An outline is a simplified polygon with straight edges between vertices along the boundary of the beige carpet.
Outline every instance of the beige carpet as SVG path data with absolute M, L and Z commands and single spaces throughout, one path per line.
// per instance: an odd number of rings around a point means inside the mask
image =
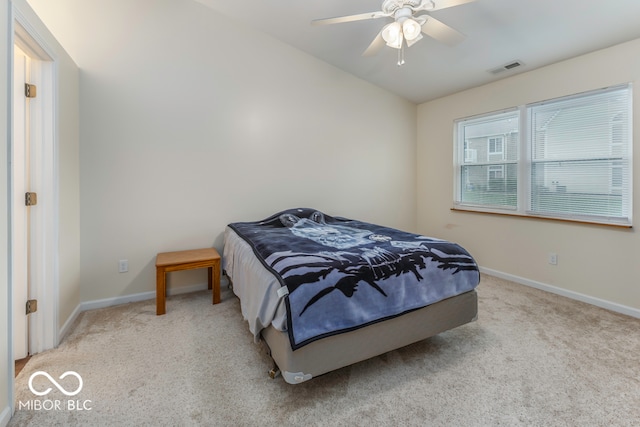
M 192 425 L 267 426 L 271 425 L 372 426 L 430 425 L 435 426 L 640 426 L 640 320 L 613 313 L 598 308 L 484 275 L 479 290 L 479 320 L 432 338 L 294 386 L 267 377 L 271 360 L 253 340 L 240 313 L 238 300 L 225 288 L 222 303 L 212 307 L 208 291 L 169 297 L 166 316 L 155 316 L 155 300 L 82 313 L 70 336 L 57 349 L 34 356 L 16 380 L 16 412 L 10 426 L 82 425 L 87 426 L 187 426 Z M 71 376 L 59 381 L 62 372 L 75 371 L 82 377 L 83 387 L 77 396 L 67 397 L 41 374 L 33 379 L 33 388 L 40 392 L 51 386 L 50 394 L 37 398 L 28 387 L 29 376 L 39 370 L 48 372 L 67 391 L 78 389 L 78 380 Z M 61 409 L 28 409 L 35 399 L 61 402 Z M 80 406 L 90 410 L 68 410 L 69 399 L 74 407 Z

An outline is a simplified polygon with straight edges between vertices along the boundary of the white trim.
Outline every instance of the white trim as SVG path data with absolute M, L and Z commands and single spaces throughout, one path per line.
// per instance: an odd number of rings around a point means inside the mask
M 32 64 L 39 84 L 38 89 L 38 106 L 32 109 L 34 120 L 39 123 L 39 130 L 42 134 L 33 139 L 41 142 L 39 147 L 34 145 L 33 187 L 38 188 L 39 196 L 38 209 L 32 212 L 33 229 L 35 241 L 31 244 L 38 250 L 34 255 L 35 275 L 35 284 L 30 291 L 32 296 L 39 300 L 39 310 L 31 315 L 30 324 L 30 352 L 34 354 L 58 346 L 58 292 L 59 282 L 58 259 L 58 180 L 57 151 L 58 147 L 57 108 L 58 81 L 56 56 L 42 35 L 38 18 L 25 1 L 14 1 L 11 16 L 11 51 L 16 43 L 35 60 Z
M 28 149 L 26 143 L 29 139 L 29 131 L 26 127 L 29 122 L 27 115 L 28 108 L 27 99 L 22 94 L 24 82 L 32 82 L 30 68 L 31 58 L 19 48 L 16 42 L 14 46 L 11 85 L 13 91 L 10 96 L 12 100 L 11 122 L 12 128 L 9 146 L 9 196 L 10 252 L 9 283 L 12 294 L 10 299 L 13 311 L 13 340 L 13 360 L 24 359 L 28 354 L 29 347 L 28 338 L 28 319 L 24 311 L 24 304 L 29 298 L 27 282 L 28 278 L 28 223 L 28 210 L 24 205 L 24 192 L 30 191 L 27 158 Z
M 539 282 L 499 271 L 484 267 L 480 267 L 481 272 L 492 276 L 511 281 L 515 283 L 531 287 L 579 301 L 612 311 L 640 319 L 640 309 L 638 309 L 587 295 Z
M 155 299 L 156 295 L 155 291 L 141 293 L 97 300 L 82 302 L 79 307 L 80 307 L 80 313 L 88 310 L 103 308 L 134 302 L 142 301 L 151 299 Z M 180 287 L 172 290 L 170 289 L 167 290 L 167 296 L 176 295 L 209 289 L 207 283 Z
M 59 344 L 65 338 L 70 331 L 71 327 L 79 316 L 81 312 L 81 306 L 79 303 L 76 307 L 72 313 L 68 318 L 64 324 L 59 330 L 57 339 Z
M 58 342 L 61 342 L 67 336 L 75 322 L 82 312 L 97 309 L 110 307 L 133 302 L 137 302 L 156 298 L 156 291 L 147 292 L 97 300 L 83 302 L 78 305 L 61 328 L 58 337 Z M 200 291 L 208 289 L 208 283 L 202 283 L 193 285 L 181 287 L 174 289 L 168 289 L 166 293 L 170 296 Z
M 7 270 L 6 274 L 7 286 L 7 344 L 6 349 L 7 365 L 7 372 L 9 376 L 7 383 L 7 390 L 8 406 L 3 409 L 0 419 L 0 425 L 6 426 L 13 414 L 14 408 L 14 398 L 15 394 L 14 390 L 15 374 L 14 347 L 13 339 L 14 335 L 13 307 L 13 303 L 12 260 L 12 253 L 13 249 L 11 243 L 13 236 L 11 211 L 12 207 L 11 201 L 7 205 L 7 258 L 6 262 Z M 13 117 L 14 111 L 13 90 L 8 88 L 13 88 L 14 76 L 14 54 L 13 50 L 15 34 L 14 30 L 15 26 L 13 17 L 14 9 L 11 2 L 7 2 L 9 33 L 8 40 L 9 46 L 6 47 L 11 51 L 7 53 L 8 65 L 8 80 L 6 83 L 7 91 L 7 110 L 9 113 L 7 119 L 7 141 L 9 151 L 6 160 L 10 161 L 13 152 L 11 148 L 13 139 Z M 8 176 L 7 183 L 7 192 L 11 193 L 13 182 L 11 175 Z M 10 174 L 11 166 L 7 164 L 7 172 Z
M 26 0 L 13 0 L 12 17 L 12 24 L 18 22 L 22 27 L 23 31 L 14 27 L 11 33 L 14 37 L 17 33 L 20 40 L 18 43 L 22 49 L 30 49 L 30 52 L 25 52 L 43 59 L 43 56 L 48 56 L 47 60 L 56 61 L 57 57 L 36 27 L 38 24 L 31 21 L 30 16 L 36 16 L 34 12 Z M 17 41 L 12 40 L 12 44 Z
M 37 328 L 37 336 L 31 336 L 30 340 L 38 342 L 29 349 L 33 353 L 58 345 L 58 288 L 59 284 L 58 259 L 58 218 L 57 145 L 58 141 L 57 116 L 58 81 L 57 74 L 57 58 L 43 36 L 47 30 L 25 0 L 8 1 L 9 13 L 9 78 L 8 87 L 13 87 L 13 47 L 17 42 L 25 52 L 39 59 L 41 75 L 50 84 L 49 88 L 41 87 L 40 98 L 51 110 L 48 116 L 44 115 L 39 118 L 44 126 L 46 142 L 43 147 L 48 148 L 43 160 L 49 167 L 38 177 L 43 184 L 38 191 L 47 193 L 45 198 L 50 204 L 41 214 L 41 230 L 47 234 L 40 238 L 46 246 L 41 248 L 40 255 L 45 257 L 36 261 L 40 283 L 34 296 L 40 299 L 40 309 L 32 319 L 33 323 L 38 323 L 41 329 Z M 7 347 L 10 378 L 8 382 L 9 410 L 4 409 L 0 415 L 0 424 L 6 425 L 14 410 L 15 382 L 13 351 L 13 285 L 11 268 L 13 253 L 13 249 L 9 247 L 8 259 L 9 273 L 8 294 L 10 301 L 8 315 L 8 324 L 9 342 Z M 7 98 L 10 114 L 8 125 L 8 136 L 11 145 L 13 140 L 12 130 L 13 96 L 11 89 Z M 9 215 L 9 239 L 11 239 L 12 220 Z M 9 189 L 13 185 L 11 175 L 9 181 Z M 37 178 L 34 184 L 38 185 Z
M 151 299 L 155 299 L 156 295 L 155 291 L 141 293 L 105 299 L 82 302 L 76 307 L 65 323 L 60 329 L 58 336 L 58 342 L 61 342 L 67 336 L 75 322 L 82 312 L 90 310 L 110 307 L 128 303 L 142 301 Z M 169 296 L 199 291 L 208 289 L 208 285 L 205 283 L 181 287 L 173 290 L 166 290 Z

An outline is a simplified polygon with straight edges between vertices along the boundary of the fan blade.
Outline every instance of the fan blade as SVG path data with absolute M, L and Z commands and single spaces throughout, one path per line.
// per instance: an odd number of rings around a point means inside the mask
M 426 10 L 433 11 L 453 7 L 472 2 L 476 1 L 474 0 L 433 0 L 434 5 L 435 5 L 433 9 L 428 9 Z
M 465 36 L 461 33 L 438 20 L 428 15 L 426 22 L 422 26 L 422 32 L 438 41 L 448 45 L 453 46 L 459 43 L 465 39 Z
M 369 56 L 373 56 L 379 52 L 381 48 L 385 46 L 386 42 L 384 40 L 382 36 L 382 32 L 381 30 L 371 43 L 367 49 L 363 52 L 362 56 L 368 57 Z
M 338 17 L 314 20 L 310 23 L 313 25 L 323 25 L 349 22 L 361 20 L 374 19 L 390 16 L 380 11 L 375 11 L 377 12 L 372 12 L 354 15 Z

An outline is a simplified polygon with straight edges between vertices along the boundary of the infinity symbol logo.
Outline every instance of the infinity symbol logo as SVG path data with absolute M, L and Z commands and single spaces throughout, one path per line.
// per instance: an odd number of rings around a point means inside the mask
M 48 395 L 52 390 L 51 386 L 44 391 L 40 392 L 33 388 L 33 382 L 34 378 L 40 375 L 44 376 L 61 392 L 67 396 L 75 396 L 82 390 L 83 386 L 83 381 L 80 375 L 73 371 L 68 371 L 62 374 L 59 378 L 61 380 L 70 375 L 76 377 L 79 382 L 79 386 L 75 391 L 69 392 L 67 391 L 58 383 L 47 372 L 41 371 L 37 371 L 32 374 L 29 379 L 28 384 L 29 388 L 34 395 L 41 396 Z

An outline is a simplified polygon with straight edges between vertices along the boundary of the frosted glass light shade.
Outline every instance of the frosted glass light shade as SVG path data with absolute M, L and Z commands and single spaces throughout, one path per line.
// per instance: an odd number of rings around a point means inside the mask
M 411 19 L 406 19 L 402 25 L 402 30 L 404 37 L 407 41 L 411 41 L 421 36 L 421 26 L 415 20 Z
M 402 45 L 403 39 L 402 27 L 400 23 L 394 22 L 384 27 L 382 31 L 382 37 L 385 41 L 388 46 L 398 49 L 400 49 Z

